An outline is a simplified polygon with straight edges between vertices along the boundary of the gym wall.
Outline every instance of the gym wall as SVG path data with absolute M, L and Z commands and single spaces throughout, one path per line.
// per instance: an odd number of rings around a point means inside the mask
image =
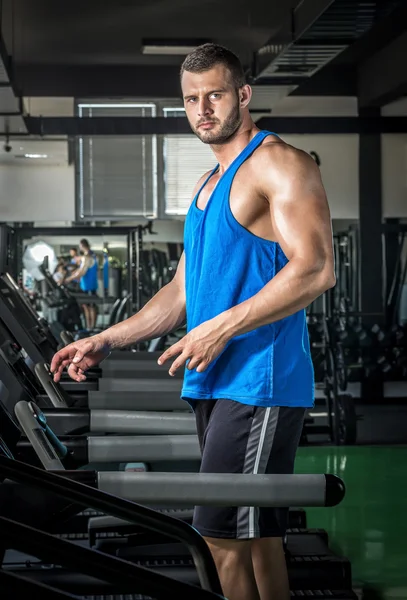
M 9 222 L 20 221 L 70 221 L 75 220 L 74 200 L 74 170 L 72 166 L 50 167 L 6 166 L 0 165 L 0 188 L 2 192 L 0 196 L 0 220 Z
M 328 197 L 332 219 L 358 219 L 358 135 L 283 135 L 282 137 L 286 142 L 307 152 L 313 151 L 317 153 L 321 162 L 320 167 L 323 181 Z
M 391 135 L 382 135 L 382 179 L 383 217 L 386 218 L 392 217 L 407 218 L 407 135 L 403 134 L 393 134 Z
M 75 220 L 75 186 L 73 165 L 68 165 L 67 158 L 59 154 L 62 145 L 67 146 L 64 142 L 37 142 L 35 153 L 47 153 L 50 158 L 46 160 L 14 159 L 0 164 L 0 183 L 2 191 L 0 202 L 0 221 L 32 221 L 39 222 L 56 221 L 60 222 Z M 308 152 L 315 151 L 320 157 L 323 180 L 327 191 L 333 218 L 348 218 L 353 219 L 358 217 L 358 136 L 346 135 L 325 136 L 321 135 L 288 135 L 282 137 L 289 143 Z M 27 142 L 24 142 L 24 151 L 27 151 Z
M 68 164 L 67 142 L 50 140 L 38 141 L 12 141 L 13 150 L 10 154 L 0 149 L 0 184 L 2 192 L 0 199 L 0 221 L 11 222 L 15 221 L 54 222 L 60 223 L 75 220 L 75 182 L 74 167 Z M 281 135 L 287 142 L 308 152 L 315 151 L 320 158 L 322 177 L 327 192 L 333 219 L 358 219 L 358 135 Z M 406 189 L 407 135 L 382 135 L 383 217 L 407 217 Z M 286 115 L 298 116 L 315 111 L 316 103 L 322 111 L 324 105 L 319 106 L 318 101 L 304 103 L 302 99 L 293 97 L 285 100 L 286 105 L 284 111 Z M 160 237 L 170 235 L 171 239 L 179 236 L 179 228 L 175 231 L 169 228 L 169 221 L 160 221 Z M 45 160 L 23 159 L 24 153 L 46 153 L 49 157 Z M 339 110 L 342 105 L 338 102 L 337 111 L 330 108 L 331 114 L 348 114 L 353 111 L 353 104 Z M 384 111 L 397 109 L 388 107 Z M 168 233 L 165 229 L 168 222 Z
M 12 222 L 17 221 L 71 221 L 75 219 L 75 205 L 74 201 L 75 189 L 74 166 L 68 164 L 68 150 L 66 141 L 57 141 L 11 140 L 11 151 L 7 153 L 2 145 L 0 149 L 0 221 Z M 47 158 L 34 158 L 44 156 Z

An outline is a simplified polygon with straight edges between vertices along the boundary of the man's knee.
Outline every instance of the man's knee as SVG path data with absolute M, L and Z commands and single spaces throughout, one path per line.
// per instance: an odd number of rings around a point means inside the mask
M 246 562 L 251 562 L 251 540 L 241 540 L 231 539 L 211 538 L 205 537 L 205 542 L 206 540 L 218 569 L 221 568 L 233 568 L 234 565 L 242 565 Z

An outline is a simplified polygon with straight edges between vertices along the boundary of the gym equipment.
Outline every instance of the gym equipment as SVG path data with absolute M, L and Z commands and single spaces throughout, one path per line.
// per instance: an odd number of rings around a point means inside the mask
M 345 491 L 343 482 L 334 475 L 242 475 L 224 473 L 216 474 L 187 473 L 127 472 L 115 472 L 103 471 L 96 474 L 90 470 L 79 474 L 88 481 L 97 481 L 99 487 L 112 494 L 114 489 L 121 496 L 151 505 L 157 504 L 177 507 L 190 504 L 228 506 L 333 506 L 342 501 Z M 15 415 L 22 429 L 30 442 L 37 456 L 46 470 L 65 470 L 56 452 L 47 436 L 39 435 L 38 423 L 31 412 L 28 402 L 20 401 L 16 406 Z M 176 451 L 182 446 L 176 444 L 181 440 L 186 440 L 192 449 L 193 441 L 187 436 L 179 436 L 179 440 L 172 436 L 165 436 L 163 447 L 168 445 Z M 144 446 L 149 455 L 160 454 L 154 446 L 153 440 L 145 440 Z M 157 436 L 155 442 L 159 442 L 162 436 Z
M 0 278 L 0 317 L 13 339 L 29 355 L 27 363 L 31 368 L 39 362 L 51 362 L 53 356 L 58 349 L 58 343 L 49 328 L 47 322 L 40 320 L 35 312 L 21 295 L 17 286 L 9 276 L 3 274 Z M 89 377 L 87 381 L 78 383 L 70 379 L 68 375 L 64 373 L 62 384 L 66 390 L 73 391 L 77 393 L 98 389 L 97 379 L 101 372 L 99 368 L 95 368 L 88 371 Z
M 320 476 L 264 476 L 227 476 L 227 483 L 224 474 L 204 476 L 189 473 L 178 475 L 178 474 L 104 473 L 94 474 L 86 472 L 87 481 L 107 489 L 112 486 L 122 494 L 136 494 L 145 501 L 149 498 L 154 503 L 165 503 L 179 505 L 183 503 L 191 504 L 190 497 L 200 504 L 206 503 L 229 506 L 234 505 L 253 505 L 252 496 L 256 495 L 256 505 L 271 504 L 285 507 L 295 494 L 298 502 L 315 505 L 339 502 L 344 493 L 342 482 L 338 478 L 330 476 L 324 477 L 324 490 L 316 491 L 322 481 Z M 350 568 L 349 563 L 344 559 L 332 556 L 328 559 L 318 559 L 318 550 L 300 562 L 294 550 L 301 545 L 301 533 L 297 533 L 288 543 L 288 552 L 287 559 L 292 581 L 310 583 L 309 578 L 322 577 L 323 582 L 332 581 L 347 587 L 351 586 Z M 151 543 L 157 543 L 157 537 L 148 540 L 143 536 L 135 541 L 132 537 L 132 546 L 120 544 L 119 554 L 128 560 L 134 560 L 145 566 L 160 570 L 165 570 L 162 559 L 163 554 L 168 557 L 168 540 L 164 539 L 158 551 L 151 548 Z M 55 468 L 57 457 L 47 439 L 40 440 L 30 432 L 30 426 L 34 431 L 37 427 L 35 423 L 29 423 L 30 416 L 26 403 L 22 402 L 16 412 L 28 438 L 32 440 L 35 449 L 45 468 Z M 191 577 L 190 568 L 190 557 L 182 563 L 183 568 L 178 571 L 180 576 Z M 186 551 L 176 547 L 176 565 Z M 106 540 L 112 550 L 114 540 Z M 85 472 L 79 472 L 79 477 L 84 481 Z M 69 478 L 75 477 L 75 473 L 66 473 Z M 104 546 L 103 552 L 108 552 L 108 547 Z M 314 534 L 314 541 L 318 541 L 318 536 Z M 0 473 L 3 467 L 0 461 Z M 149 478 L 150 474 L 158 477 Z
M 127 239 L 128 248 L 127 263 L 127 303 L 123 304 L 118 313 L 118 321 L 123 320 L 126 316 L 130 316 L 138 312 L 158 291 L 162 286 L 169 282 L 171 278 L 166 254 L 156 249 L 147 252 L 143 245 L 143 236 L 146 232 L 150 235 L 154 235 L 157 233 L 153 229 L 153 222 L 149 221 L 145 226 L 140 225 L 129 233 Z M 149 346 L 148 342 L 133 345 L 132 348 L 139 350 L 147 350 Z M 161 340 L 165 343 L 165 337 Z
M 190 534 L 190 529 L 165 515 L 157 515 L 156 512 L 111 496 L 73 481 L 13 461 L 9 459 L 0 458 L 0 473 L 8 478 L 19 482 L 22 489 L 20 496 L 27 503 L 27 498 L 32 498 L 32 494 L 24 494 L 27 485 L 34 485 L 40 493 L 54 494 L 54 507 L 56 495 L 63 501 L 75 504 L 81 503 L 112 514 L 117 518 L 127 521 L 127 527 L 132 525 L 154 530 L 161 529 L 161 539 L 163 534 L 167 537 L 165 545 L 168 549 L 168 536 L 184 539 L 196 550 L 193 556 L 200 570 L 200 578 L 204 580 L 204 587 L 216 587 L 216 578 L 211 575 L 210 560 L 198 544 L 198 540 Z M 25 575 L 28 566 L 30 579 L 53 585 L 68 591 L 87 595 L 109 593 L 131 593 L 135 589 L 128 585 L 128 578 L 115 578 L 114 588 L 101 582 L 101 574 L 97 574 L 97 581 L 88 577 L 77 577 L 72 572 L 72 565 L 69 565 L 71 573 L 54 566 L 43 569 L 41 563 L 26 555 L 12 557 L 14 563 L 8 567 L 7 554 L 2 566 L 11 572 Z M 154 572 L 164 573 L 172 578 L 168 581 L 168 590 L 172 590 L 171 581 L 173 577 L 180 577 L 184 581 L 191 575 L 185 565 L 178 560 L 171 559 L 166 562 L 153 558 L 151 545 L 148 546 L 149 555 L 142 557 L 143 564 Z M 356 598 L 352 592 L 341 589 L 336 592 L 327 591 L 316 595 L 320 598 Z M 55 564 L 55 544 L 46 546 L 53 552 L 53 560 L 49 561 L 49 551 L 45 561 Z M 27 541 L 24 527 L 20 527 L 19 544 L 21 547 L 21 540 Z M 78 550 L 78 554 L 85 563 L 89 557 L 89 553 Z M 29 529 L 36 543 L 34 548 L 38 549 L 38 539 L 36 531 Z M 7 528 L 5 545 L 13 544 Z M 307 561 L 309 565 L 316 564 L 318 556 L 313 556 Z M 347 574 L 342 580 L 342 589 L 348 582 Z M 72 549 L 83 548 L 83 544 L 77 542 Z M 51 538 L 43 535 L 44 547 Z M 147 542 L 144 535 L 140 537 L 139 544 Z M 182 587 L 178 586 L 177 597 L 184 598 L 180 594 Z M 294 596 L 303 596 L 304 592 L 293 592 Z M 28 505 L 24 512 L 27 520 L 29 514 Z M 58 545 L 58 549 L 64 548 L 66 543 Z M 197 589 L 197 594 L 191 597 L 201 598 Z M 0 497 L 4 488 L 4 484 L 0 488 Z M 142 554 L 140 546 L 135 552 Z M 289 569 L 295 561 L 289 561 Z M 327 570 L 331 570 L 326 560 Z M 307 580 L 307 590 L 311 581 Z M 189 555 L 188 566 L 192 561 Z M 21 567 L 17 565 L 19 557 Z M 61 555 L 59 551 L 58 556 L 59 562 Z M 83 572 L 89 573 L 85 567 Z M 67 473 L 68 478 L 72 475 Z M 48 519 L 48 529 L 50 524 Z
M 146 445 L 146 451 L 151 451 L 151 447 L 150 450 Z M 116 481 L 112 483 L 114 484 L 112 485 L 117 485 L 117 481 Z M 37 420 L 36 422 L 34 417 L 34 423 L 35 421 L 38 425 L 38 423 Z M 130 475 L 129 473 L 125 473 L 125 475 Z M 22 403 L 23 405 L 26 403 Z M 179 439 L 178 441 L 175 442 L 178 443 Z M 21 406 L 21 405 L 22 404 L 18 405 Z M 33 416 L 32 413 L 31 416 Z M 134 474 L 135 473 L 131 474 L 134 475 Z M 38 427 L 37 428 L 38 430 Z M 155 495 L 155 492 L 154 493 Z
M 347 376 L 344 352 L 342 346 L 342 341 L 338 339 L 337 330 L 333 325 L 332 310 L 332 289 L 320 296 L 320 312 L 316 313 L 315 306 L 311 307 L 308 318 L 311 322 L 310 337 L 310 344 L 316 379 L 316 405 L 325 407 L 327 418 L 327 424 L 320 429 L 329 435 L 331 441 L 338 445 L 344 445 L 355 444 L 357 439 L 357 417 L 352 396 L 347 393 L 340 393 L 347 389 Z M 318 396 L 318 392 L 322 394 L 323 402 Z M 318 336 L 312 335 L 316 329 Z
M 346 312 L 359 310 L 360 287 L 359 280 L 360 267 L 359 252 L 359 233 L 357 227 L 352 226 L 346 231 L 337 233 L 333 237 L 337 285 L 332 289 L 332 307 L 335 312 Z
M 103 378 L 118 379 L 122 379 L 141 378 L 146 379 L 150 378 L 157 379 L 167 379 L 172 382 L 175 379 L 183 379 L 184 373 L 184 368 L 177 370 L 173 379 L 168 373 L 170 362 L 162 366 L 157 364 L 158 359 L 162 354 L 161 350 L 154 352 L 146 352 L 122 353 L 121 357 L 112 359 L 111 355 L 104 361 L 100 365 L 102 372 Z
M 29 393 L 29 399 L 37 402 L 41 407 L 46 408 L 45 416 L 58 435 L 75 435 L 87 433 L 130 433 L 135 434 L 144 433 L 155 434 L 159 433 L 190 434 L 195 432 L 195 424 L 192 414 L 188 404 L 180 399 L 181 381 L 147 380 L 134 380 L 138 388 L 137 392 L 106 393 L 100 392 L 90 395 L 88 399 L 80 393 L 76 393 L 76 382 L 67 382 L 63 387 L 54 383 L 45 365 L 40 363 L 35 366 L 35 372 L 41 386 L 29 376 L 28 370 L 15 341 L 12 349 L 14 369 L 22 381 L 27 381 L 26 389 Z M 303 432 L 318 433 L 321 429 L 316 426 L 310 428 L 311 420 L 307 417 Z M 18 380 L 14 377 L 15 398 L 19 398 L 22 394 Z M 4 343 L 13 336 L 9 333 L 3 332 Z M 162 414 L 151 414 L 152 409 L 166 411 Z M 149 353 L 135 353 L 139 357 L 151 355 Z M 149 411 L 149 414 L 137 414 L 136 411 Z M 86 451 L 81 456 L 81 460 L 86 460 Z M 70 396 L 67 389 L 75 390 Z M 3 364 L 3 369 L 7 371 L 7 364 Z M 178 414 L 168 411 L 183 411 Z M 50 407 L 55 407 L 59 410 L 53 411 Z M 150 392 L 152 385 L 156 391 Z M 146 362 L 140 359 L 139 365 Z M 75 455 L 79 456 L 77 447 Z M 124 410 L 128 413 L 120 412 Z
M 98 381 L 97 376 L 93 378 L 91 372 L 89 381 L 79 383 L 69 380 L 65 377 L 63 384 L 65 391 L 79 394 L 83 392 L 95 391 L 98 389 L 102 392 L 114 392 L 114 398 L 119 400 L 116 396 L 117 392 L 124 393 L 136 391 L 140 392 L 161 391 L 166 394 L 170 392 L 180 392 L 182 385 L 180 375 L 170 381 L 166 368 L 156 365 L 148 373 L 154 374 L 154 369 L 162 369 L 161 379 L 133 379 L 117 379 L 103 378 Z M 336 375 L 336 367 L 334 364 L 331 368 L 330 378 L 325 388 L 328 404 L 328 425 L 315 425 L 315 417 L 309 416 L 307 420 L 303 440 L 307 434 L 329 434 L 336 443 L 352 443 L 355 435 L 356 424 L 353 429 L 346 424 L 352 417 L 351 408 L 347 410 L 336 411 L 336 404 L 343 406 L 345 402 L 351 404 L 352 399 L 348 396 L 338 399 L 336 395 L 329 406 L 330 396 L 336 384 L 330 385 Z M 44 349 L 47 355 L 53 354 L 46 338 L 42 343 L 42 347 L 26 332 L 7 305 L 4 310 L 8 310 L 7 319 L 13 334 L 28 353 L 34 363 L 42 362 L 44 358 Z M 32 325 L 33 314 L 29 314 L 23 302 L 21 308 L 32 320 L 27 324 Z M 334 420 L 336 414 L 340 416 L 341 426 L 336 426 Z M 117 364 L 117 359 L 110 359 L 113 366 Z M 145 362 L 143 366 L 146 368 L 154 363 Z M 71 403 L 66 396 L 65 401 L 69 407 Z M 38 332 L 38 323 L 34 320 L 35 326 Z M 139 356 L 143 353 L 135 352 L 134 356 Z M 352 433 L 344 435 L 345 430 Z M 106 360 L 107 369 L 111 368 Z M 2 300 L 0 287 L 0 305 Z M 134 397 L 130 400 L 134 403 Z M 118 363 L 123 365 L 122 360 Z M 158 351 L 155 356 L 159 355 Z M 86 402 L 85 398 L 81 399 Z
M 100 580 L 108 582 L 113 586 L 133 592 L 152 593 L 158 598 L 167 598 L 170 589 L 180 598 L 187 598 L 186 592 L 202 599 L 216 597 L 210 591 L 220 592 L 220 586 L 215 567 L 203 540 L 193 529 L 183 522 L 121 499 L 110 496 L 77 482 L 62 479 L 54 475 L 15 461 L 9 458 L 0 457 L 0 472 L 10 480 L 23 484 L 23 489 L 28 485 L 58 496 L 60 505 L 85 504 L 98 509 L 113 512 L 117 517 L 125 518 L 134 523 L 142 523 L 144 528 L 160 531 L 188 545 L 195 563 L 201 587 L 193 591 L 187 583 L 164 577 L 158 573 L 144 571 L 112 557 L 94 553 L 85 547 L 56 538 L 29 526 L 10 521 L 2 516 L 0 520 L 2 531 L 2 546 L 24 550 L 28 549 L 29 554 L 36 554 L 54 565 L 66 561 L 68 567 L 88 576 L 88 580 L 70 578 L 73 585 L 80 588 L 88 586 L 97 590 Z M 15 566 L 7 569 L 7 555 L 3 561 L 3 569 L 27 576 L 31 579 L 35 578 L 35 568 L 27 571 L 24 563 L 18 570 Z M 52 585 L 54 574 L 60 574 L 69 581 L 66 573 L 55 567 L 50 571 L 42 569 L 39 580 L 45 580 Z M 0 498 L 7 495 L 9 480 L 0 486 Z M 2 514 L 9 511 L 3 502 Z M 30 521 L 30 516 L 25 514 L 26 521 Z
M 8 328 L 17 339 L 22 338 L 26 341 L 27 348 L 25 348 L 30 357 L 37 362 L 40 357 L 45 357 L 46 360 L 50 360 L 58 348 L 58 343 L 49 328 L 45 320 L 40 319 L 31 305 L 27 301 L 14 281 L 9 274 L 2 274 L 0 277 L 0 312 L 2 319 L 6 321 Z
M 18 270 L 16 253 L 15 230 L 7 225 L 1 224 L 0 227 L 0 273 L 9 272 L 16 276 Z
M 66 401 L 66 395 L 53 380 L 44 364 L 38 364 L 35 368 L 35 372 L 42 386 L 46 391 L 52 408 L 48 408 L 44 416 L 59 435 L 67 435 L 89 433 L 130 433 L 134 435 L 145 433 L 156 435 L 160 433 L 175 434 L 191 434 L 196 432 L 194 416 L 186 412 L 174 413 L 166 412 L 160 413 L 108 410 L 71 409 Z M 7 390 L 7 402 L 10 406 L 21 398 L 34 403 L 40 388 L 25 363 L 23 357 L 16 346 L 7 340 L 7 334 L 0 322 L 0 339 L 1 343 L 0 358 L 0 377 Z M 135 457 L 131 447 L 133 438 L 124 438 L 123 443 L 128 441 L 127 452 L 129 457 L 122 460 L 131 460 Z M 120 439 L 108 437 L 102 439 L 106 442 L 119 444 L 117 450 L 119 452 Z M 74 438 L 75 453 L 79 460 L 80 453 L 77 439 Z M 81 448 L 86 447 L 86 438 L 83 438 Z M 94 442 L 99 438 L 91 436 L 90 440 Z M 90 456 L 98 460 L 91 449 Z M 86 465 L 86 451 L 84 461 Z M 4 396 L 0 391 L 0 397 Z

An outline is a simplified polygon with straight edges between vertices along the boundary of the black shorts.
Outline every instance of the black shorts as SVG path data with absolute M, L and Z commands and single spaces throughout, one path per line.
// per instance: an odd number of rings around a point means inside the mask
M 196 414 L 197 429 L 202 455 L 200 473 L 211 473 L 290 474 L 294 473 L 294 462 L 301 435 L 306 409 L 301 407 L 272 407 L 266 408 L 247 405 L 235 401 L 222 399 L 220 400 L 189 400 Z M 288 508 L 258 507 L 230 507 L 196 506 L 194 514 L 193 525 L 203 536 L 216 538 L 245 539 L 264 537 L 285 537 L 288 519 Z

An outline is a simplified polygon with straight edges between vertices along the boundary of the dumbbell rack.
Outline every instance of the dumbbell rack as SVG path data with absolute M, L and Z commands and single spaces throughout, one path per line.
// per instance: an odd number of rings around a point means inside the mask
M 341 344 L 332 330 L 333 322 L 328 294 L 324 294 L 321 299 L 322 303 L 321 311 L 317 313 L 313 311 L 309 317 L 308 324 L 310 332 L 311 349 L 316 377 L 315 390 L 315 403 L 317 407 L 322 405 L 326 408 L 327 420 L 327 426 L 315 428 L 315 432 L 328 434 L 332 443 L 339 445 L 348 445 L 356 443 L 357 435 L 357 418 L 353 398 L 347 391 L 347 377 L 344 352 Z

